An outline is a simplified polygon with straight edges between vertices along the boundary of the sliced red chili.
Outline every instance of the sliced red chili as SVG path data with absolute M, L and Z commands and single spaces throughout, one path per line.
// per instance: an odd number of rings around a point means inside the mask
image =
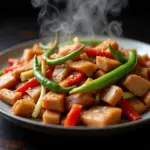
M 82 105 L 78 104 L 74 104 L 71 109 L 69 113 L 67 115 L 66 120 L 64 126 L 66 127 L 75 126 L 77 123 L 78 119 L 79 119 L 82 108 Z
M 73 72 L 73 73 L 61 82 L 60 85 L 68 87 L 69 86 L 76 85 L 83 79 L 84 75 L 83 73 L 79 72 Z
M 87 55 L 96 57 L 97 56 L 103 56 L 109 58 L 114 58 L 111 52 L 109 51 L 104 51 L 93 48 L 86 47 L 86 49 L 85 47 L 83 51 L 87 54 Z
M 125 117 L 130 121 L 134 121 L 140 119 L 141 117 L 136 111 L 132 105 L 126 100 L 124 100 L 122 99 L 119 103 L 120 108 L 121 106 L 123 116 Z
M 28 81 L 20 87 L 17 89 L 15 90 L 19 92 L 25 93 L 27 89 L 28 90 L 29 88 L 33 88 L 39 85 L 40 85 L 40 84 L 36 78 L 34 77 Z M 48 70 L 46 73 L 46 77 L 49 78 L 51 78 L 52 74 L 51 75 L 51 70 Z
M 20 65 L 12 66 L 14 67 L 4 68 L 3 71 L 5 73 L 7 73 L 12 71 L 24 65 L 22 64 L 18 64 Z

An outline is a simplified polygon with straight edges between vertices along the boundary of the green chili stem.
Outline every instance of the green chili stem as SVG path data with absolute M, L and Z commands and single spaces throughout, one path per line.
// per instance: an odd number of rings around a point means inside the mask
M 127 74 L 133 70 L 136 65 L 137 61 L 137 56 L 135 52 L 131 51 L 129 53 L 129 57 L 128 61 L 124 64 L 118 67 L 112 71 L 108 73 L 103 76 L 96 79 L 88 83 L 86 83 L 79 87 L 75 88 L 69 92 L 71 93 L 69 94 L 80 93 L 87 92 L 91 92 L 96 90 L 101 89 L 109 85 L 114 83 L 119 80 Z
M 56 65 L 61 64 L 72 58 L 77 55 L 83 50 L 84 46 L 84 44 L 82 47 L 75 51 L 63 57 L 62 57 L 55 59 L 49 59 L 50 54 L 52 53 L 54 49 L 51 49 L 47 50 L 43 56 L 44 59 L 46 60 L 47 64 L 52 65 Z
M 34 75 L 39 82 L 48 89 L 52 91 L 53 92 L 68 92 L 72 90 L 72 89 L 76 87 L 77 86 L 73 86 L 66 88 L 61 87 L 61 86 L 54 82 L 48 79 L 40 72 L 40 68 L 39 68 L 37 56 L 34 56 L 33 69 L 33 71 Z

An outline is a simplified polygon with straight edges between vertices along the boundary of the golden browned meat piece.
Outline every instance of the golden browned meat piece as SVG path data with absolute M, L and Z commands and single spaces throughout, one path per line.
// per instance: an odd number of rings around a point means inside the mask
M 42 102 L 42 107 L 47 109 L 60 112 L 64 112 L 64 103 L 65 95 L 60 93 L 56 93 L 49 91 L 51 92 L 49 92 L 43 97 Z
M 23 55 L 22 59 L 25 61 L 30 61 L 34 56 L 35 55 L 41 55 L 46 51 L 39 49 L 25 49 Z
M 146 62 L 143 56 L 139 55 L 138 54 L 137 66 L 145 67 L 146 66 Z
M 96 45 L 96 49 L 103 50 L 107 50 L 109 47 L 109 43 L 114 49 L 118 49 L 118 43 L 115 41 L 111 39 L 108 39 L 102 42 L 102 43 L 97 46 Z
M 20 92 L 12 91 L 8 89 L 3 88 L 3 89 L 0 90 L 0 99 L 8 104 L 12 105 L 18 100 L 22 98 L 22 93 Z
M 61 113 L 48 110 L 45 110 L 45 111 L 42 118 L 43 118 L 43 122 L 46 124 L 59 124 L 60 122 Z
M 121 100 L 123 92 L 121 88 L 115 85 L 111 85 L 110 87 L 104 89 L 101 94 L 101 100 L 102 100 L 112 106 L 116 106 L 119 101 Z
M 133 74 L 132 74 L 130 75 L 129 75 L 124 79 L 123 84 L 127 89 L 135 95 L 138 96 L 142 96 L 147 93 L 147 92 L 150 88 L 150 82 L 147 80 L 137 75 Z
M 149 58 L 148 54 L 145 54 L 143 55 L 142 56 L 145 61 L 147 61 L 149 60 Z
M 23 117 L 30 118 L 32 117 L 32 113 L 34 109 L 35 105 L 34 101 L 30 99 L 23 99 L 19 100 L 15 103 L 11 109 L 11 112 L 16 115 Z
M 82 60 L 86 60 L 89 61 L 90 60 L 88 55 L 85 53 L 81 53 L 80 56 L 81 61 Z
M 37 86 L 33 88 L 29 88 L 26 92 L 34 101 L 36 103 L 40 95 L 41 91 L 41 86 Z
M 8 72 L 10 73 L 5 74 L 0 77 L 0 89 L 6 88 L 10 88 L 15 85 L 16 81 L 16 78 L 11 74 L 13 73 Z
M 106 74 L 105 73 L 105 72 L 101 70 L 100 70 L 96 71 L 96 72 L 94 76 L 96 78 L 98 78 Z
M 135 71 L 135 75 L 136 74 L 148 80 L 148 68 L 141 67 L 137 67 Z
M 94 127 L 102 127 L 110 125 L 117 124 L 121 122 L 121 118 L 122 110 L 120 108 L 108 106 L 94 106 L 92 107 L 88 110 L 86 110 L 82 111 L 81 116 L 81 121 L 84 125 Z
M 79 43 L 76 44 L 68 45 L 63 46 L 59 48 L 59 52 L 58 53 L 60 57 L 62 57 L 80 48 L 81 46 L 81 44 Z M 80 58 L 80 54 L 77 56 L 75 56 L 76 58 Z
M 84 60 L 78 60 L 80 61 L 75 61 L 75 62 L 71 64 L 71 68 L 74 70 L 82 72 L 89 77 L 91 77 L 97 69 L 97 68 L 96 64 L 94 64 L 88 61 Z
M 150 107 L 150 92 L 149 90 L 143 98 L 143 100 L 148 107 Z
M 119 61 L 112 59 L 100 56 L 97 56 L 96 59 L 96 64 L 98 68 L 99 69 L 104 70 L 102 71 L 108 72 L 120 66 L 121 64 Z
M 137 112 L 137 113 L 141 114 L 147 110 L 147 108 L 145 104 L 140 100 L 136 98 L 132 98 L 128 100 L 130 104 L 134 107 Z
M 86 108 L 91 105 L 95 102 L 95 100 L 92 94 L 90 93 L 77 93 L 79 94 L 74 94 L 70 95 L 67 97 L 66 97 L 65 101 L 66 109 L 69 110 L 70 110 L 74 103 L 75 104 L 79 104 L 83 105 L 83 108 Z
M 149 60 L 147 61 L 146 62 L 146 67 L 150 68 L 150 60 Z

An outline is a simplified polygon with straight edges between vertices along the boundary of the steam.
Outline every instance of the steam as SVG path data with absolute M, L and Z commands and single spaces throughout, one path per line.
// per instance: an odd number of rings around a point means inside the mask
M 58 31 L 64 35 L 77 34 L 81 34 L 88 35 L 92 36 L 97 35 L 120 36 L 122 36 L 123 33 L 122 28 L 122 24 L 119 22 L 114 20 L 114 21 L 109 22 L 108 15 L 115 16 L 119 15 L 122 9 L 126 7 L 128 3 L 128 0 L 54 0 L 52 1 L 56 3 L 56 5 L 62 2 L 66 3 L 66 7 L 65 9 L 60 11 L 55 5 L 51 2 L 47 0 L 31 0 L 32 4 L 35 8 L 40 8 L 40 12 L 38 17 L 38 21 L 40 25 L 40 34 L 42 37 L 49 36 L 54 32 Z

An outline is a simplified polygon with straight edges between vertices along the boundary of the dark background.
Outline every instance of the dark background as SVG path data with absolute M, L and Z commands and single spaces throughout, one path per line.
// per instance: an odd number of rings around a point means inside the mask
M 14 44 L 17 44 L 19 39 L 20 42 L 28 40 L 32 38 L 35 38 L 39 36 L 39 26 L 37 22 L 37 18 L 39 11 L 38 7 L 36 10 L 31 4 L 31 0 L 0 0 L 0 41 L 2 43 L 9 42 L 5 45 L 6 44 L 0 46 L 0 50 L 8 46 L 10 46 Z M 123 32 L 125 37 L 127 37 L 139 40 L 146 42 L 150 42 L 150 25 L 149 6 L 150 8 L 149 0 L 129 0 L 128 6 L 124 9 L 118 17 L 114 18 L 122 22 Z M 59 7 L 60 9 L 64 8 L 65 4 L 62 3 Z M 53 0 L 50 1 L 53 3 Z
M 76 149 L 80 149 L 80 144 L 85 147 L 90 145 L 93 149 L 99 145 L 99 149 L 102 148 L 102 142 L 105 147 L 109 145 L 116 148 L 120 148 L 119 143 L 121 144 L 121 147 L 131 148 L 131 145 L 141 147 L 145 148 L 145 146 L 149 144 L 149 138 L 145 137 L 150 134 L 149 126 L 144 126 L 140 131 L 135 129 L 135 131 L 118 136 L 110 137 L 109 139 L 91 138 L 90 137 L 79 139 L 81 138 L 65 138 L 53 137 L 41 134 L 25 129 L 23 129 L 0 117 L 0 150 L 8 150 L 6 149 L 15 150 L 19 149 L 24 150 L 35 150 L 39 149 L 43 150 L 48 148 L 44 148 L 46 146 L 50 147 L 48 149 L 50 149 L 52 145 L 56 148 L 67 149 L 71 149 L 72 144 Z M 39 38 L 39 26 L 37 22 L 37 18 L 39 10 L 34 8 L 31 4 L 30 0 L 0 0 L 0 50 L 2 50 L 16 44 L 32 39 Z M 129 4 L 116 19 L 120 20 L 122 22 L 124 34 L 125 37 L 136 39 L 145 42 L 150 43 L 150 12 L 149 8 L 150 8 L 149 0 L 129 0 Z M 59 5 L 60 9 L 66 5 Z M 69 143 L 68 140 L 72 140 Z

